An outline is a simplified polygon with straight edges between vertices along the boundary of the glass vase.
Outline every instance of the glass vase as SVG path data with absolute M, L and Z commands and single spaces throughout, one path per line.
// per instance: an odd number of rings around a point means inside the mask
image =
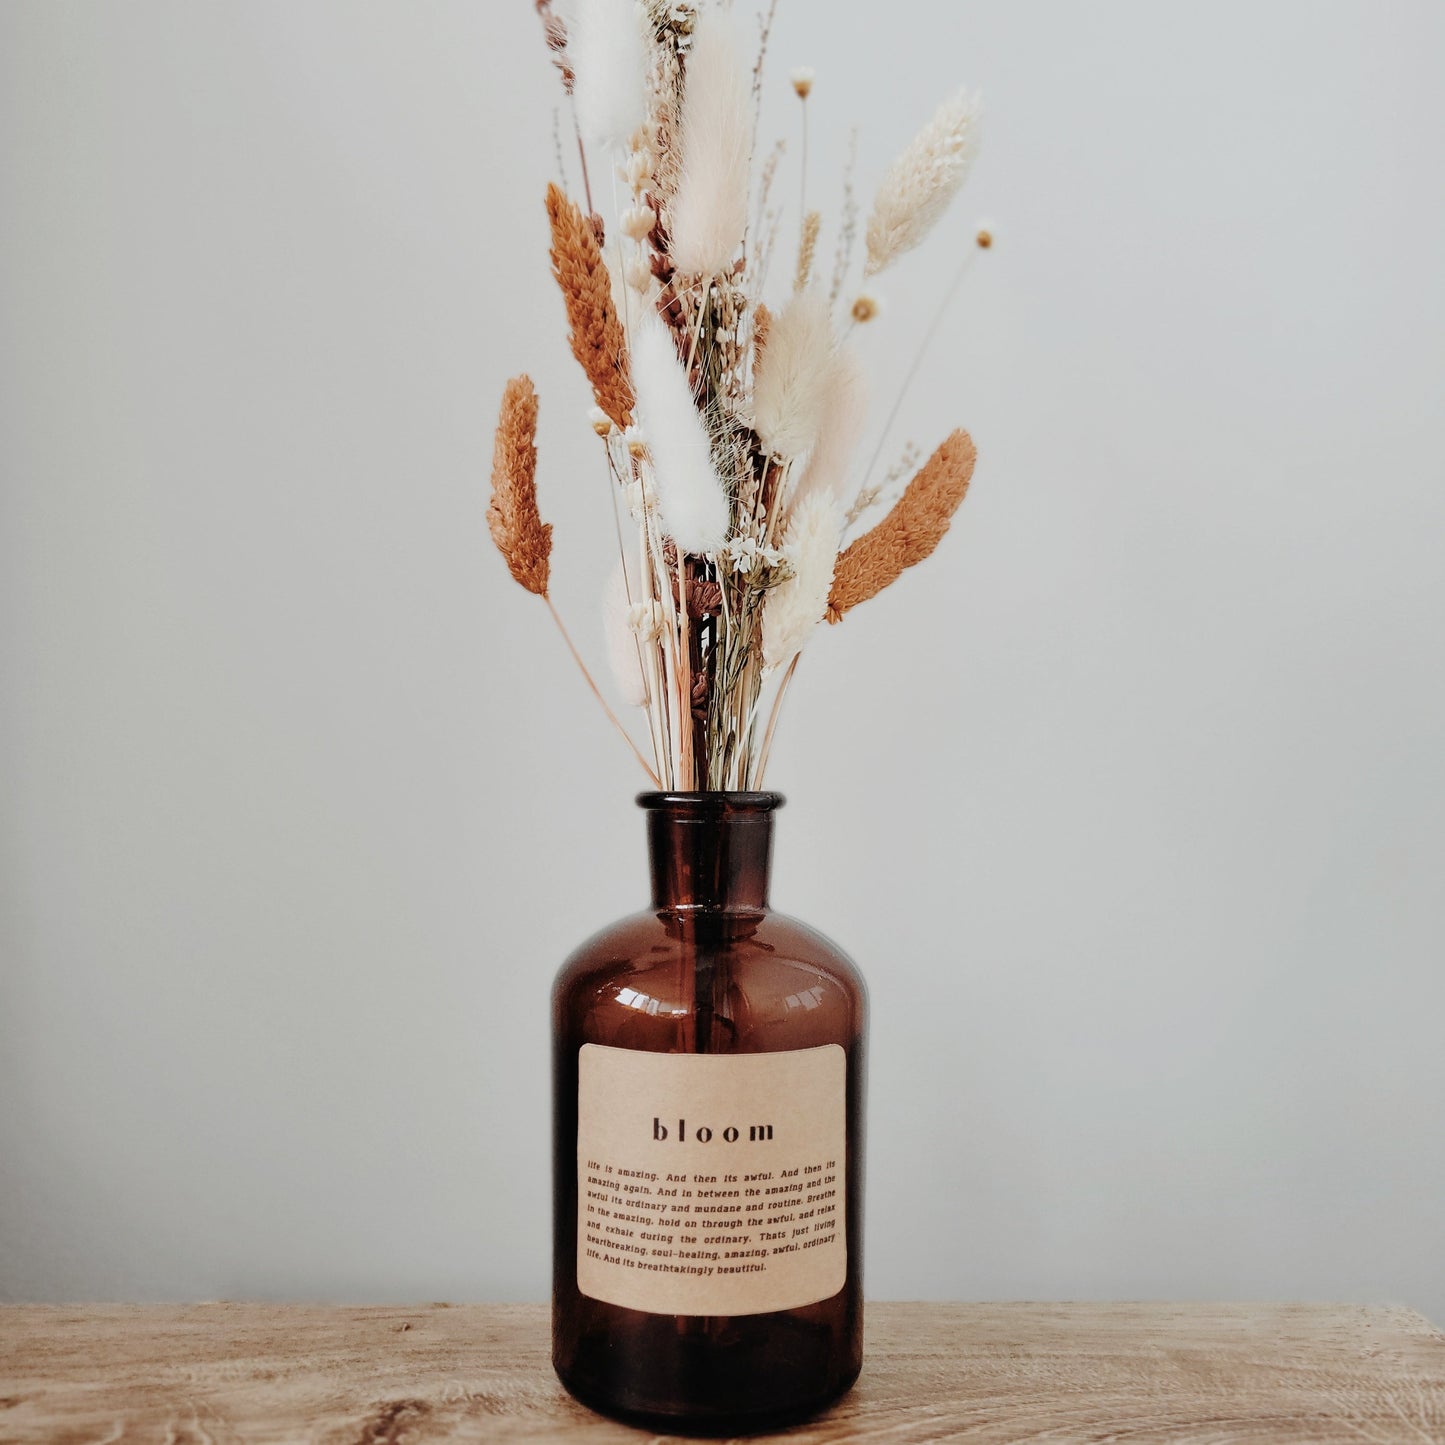
M 560 1380 L 575 1397 L 601 1412 L 651 1428 L 736 1433 L 772 1428 L 813 1415 L 845 1392 L 859 1374 L 862 1350 L 862 1236 L 866 990 L 847 955 L 814 930 L 768 907 L 776 793 L 645 793 L 653 905 L 599 932 L 567 959 L 554 986 L 554 1216 L 553 1359 Z

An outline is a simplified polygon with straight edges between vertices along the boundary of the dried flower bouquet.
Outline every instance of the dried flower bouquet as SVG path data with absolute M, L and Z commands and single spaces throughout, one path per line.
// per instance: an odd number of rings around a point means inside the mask
M 782 298 L 763 302 L 786 213 L 773 199 L 783 146 L 774 147 L 753 184 L 755 138 L 772 9 L 762 16 L 756 55 L 745 59 L 728 5 L 654 0 L 577 0 L 569 23 L 549 0 L 534 0 L 567 94 L 580 163 L 581 197 L 548 187 L 552 267 L 564 301 L 572 352 L 589 380 L 618 521 L 619 562 L 602 604 L 618 695 L 644 712 L 649 762 L 568 643 L 589 684 L 657 786 L 677 791 L 760 788 L 783 696 L 804 647 L 822 620 L 835 623 L 934 550 L 968 489 L 976 453 L 967 432 L 953 431 L 894 499 L 892 485 L 918 464 L 914 449 L 880 485 L 871 481 L 884 441 L 860 478 L 853 467 L 867 404 L 863 371 L 850 336 L 878 313 L 872 294 L 850 289 L 860 214 L 846 176 L 830 284 L 817 273 L 822 212 L 806 207 L 808 103 L 815 79 L 804 69 L 789 77 L 801 107 L 802 164 L 796 219 L 797 244 Z M 944 103 L 883 176 L 862 234 L 865 285 L 924 240 L 962 186 L 978 145 L 979 102 L 963 91 Z M 548 592 L 551 527 L 540 520 L 535 486 L 537 395 L 525 375 L 507 384 L 497 433 L 488 526 L 516 581 L 544 599 L 567 637 Z M 611 174 L 617 214 L 607 222 L 594 206 L 593 176 Z M 852 537 L 857 523 L 889 499 L 893 506 L 872 528 Z

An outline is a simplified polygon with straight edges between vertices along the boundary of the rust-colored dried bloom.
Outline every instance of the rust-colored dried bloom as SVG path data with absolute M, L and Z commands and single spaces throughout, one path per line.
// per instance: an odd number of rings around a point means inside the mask
M 688 588 L 688 615 L 695 620 L 718 615 L 722 609 L 722 588 L 715 582 L 699 579 L 691 579 Z
M 696 675 L 693 681 L 691 692 L 691 714 L 696 722 L 705 724 L 708 718 L 711 693 L 711 686 L 708 675 L 704 672 Z
M 753 313 L 754 366 L 758 364 L 765 349 L 772 322 L 772 313 L 765 303 L 759 302 L 755 307 Z
M 950 434 L 918 472 L 887 516 L 876 526 L 853 543 L 839 557 L 828 602 L 828 621 L 835 624 L 852 608 L 876 595 L 898 578 L 904 570 L 929 556 L 935 549 L 967 492 L 976 460 L 975 446 L 967 432 L 961 429 Z
M 554 183 L 547 191 L 547 205 L 552 235 L 551 262 L 564 299 L 570 329 L 569 340 L 572 351 L 590 381 L 598 407 L 621 429 L 631 424 L 634 395 L 629 375 L 624 333 L 613 306 L 610 280 L 592 223 Z
M 853 302 L 850 313 L 854 321 L 860 324 L 866 324 L 877 317 L 881 308 L 876 297 L 870 294 L 862 293 Z
M 541 522 L 537 503 L 535 477 L 537 452 L 535 442 L 538 407 L 537 395 L 530 378 L 524 375 L 509 380 L 504 393 L 494 447 L 492 495 L 487 511 L 488 528 L 514 579 L 529 591 L 544 598 L 548 596 L 551 525 Z

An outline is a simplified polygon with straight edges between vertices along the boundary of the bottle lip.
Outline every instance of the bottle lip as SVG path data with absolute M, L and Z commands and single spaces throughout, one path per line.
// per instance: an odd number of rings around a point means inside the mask
M 766 815 L 785 805 L 785 797 L 780 793 L 768 791 L 664 791 L 640 793 L 636 800 L 639 807 L 652 811 L 665 811 L 686 816 L 714 818 L 736 813 Z

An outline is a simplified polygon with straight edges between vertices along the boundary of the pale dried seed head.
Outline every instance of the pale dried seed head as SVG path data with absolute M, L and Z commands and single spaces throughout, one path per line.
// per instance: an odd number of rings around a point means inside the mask
M 621 214 L 620 223 L 624 234 L 634 241 L 640 242 L 646 239 L 655 227 L 658 219 L 656 212 L 647 206 L 641 205 L 628 208 Z

